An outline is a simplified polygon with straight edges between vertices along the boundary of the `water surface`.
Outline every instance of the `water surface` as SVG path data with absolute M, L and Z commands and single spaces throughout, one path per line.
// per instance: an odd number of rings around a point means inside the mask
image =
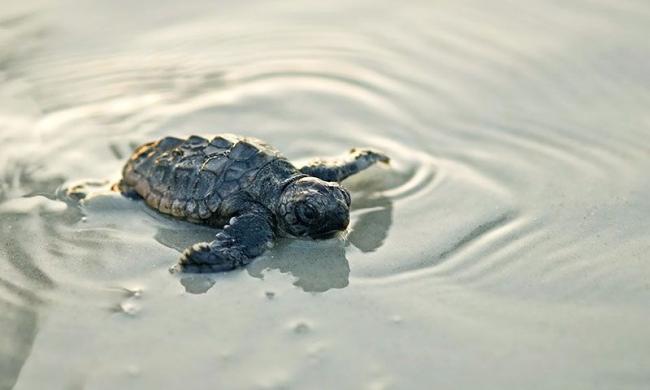
M 379 389 L 478 388 L 647 388 L 650 383 L 650 265 L 647 254 L 650 249 L 650 113 L 650 7 L 644 1 L 413 1 L 401 4 L 371 1 L 158 2 L 72 1 L 28 1 L 2 5 L 0 22 L 0 389 L 314 388 Z M 338 239 L 318 242 L 284 240 L 246 269 L 220 275 L 176 276 L 167 272 L 185 246 L 215 234 L 209 229 L 165 218 L 136 202 L 105 192 L 135 145 L 166 135 L 208 134 L 232 131 L 265 139 L 295 161 L 340 154 L 352 146 L 373 146 L 392 156 L 391 167 L 377 167 L 344 182 L 353 194 L 352 229 Z M 60 201 L 60 191 L 79 182 L 95 187 L 94 195 L 77 208 Z

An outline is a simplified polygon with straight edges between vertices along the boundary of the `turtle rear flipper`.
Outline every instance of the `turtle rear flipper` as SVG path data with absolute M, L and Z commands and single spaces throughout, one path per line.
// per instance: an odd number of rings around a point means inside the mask
M 137 200 L 142 198 L 134 188 L 126 184 L 123 180 L 118 181 L 120 182 L 115 183 L 111 186 L 111 190 L 116 192 L 120 192 L 124 196 L 130 199 Z

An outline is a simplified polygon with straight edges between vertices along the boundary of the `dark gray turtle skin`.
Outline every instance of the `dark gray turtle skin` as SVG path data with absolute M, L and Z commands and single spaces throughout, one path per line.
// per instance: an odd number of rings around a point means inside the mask
M 198 243 L 185 250 L 178 264 L 172 269 L 187 272 L 215 272 L 231 270 L 246 265 L 272 245 L 277 236 L 321 238 L 328 238 L 347 228 L 349 221 L 350 193 L 338 183 L 377 162 L 389 163 L 389 158 L 382 153 L 368 149 L 352 149 L 346 158 L 331 160 L 318 159 L 300 168 L 294 166 L 274 148 L 258 139 L 225 134 L 210 139 L 193 135 L 186 139 L 168 137 L 139 146 L 124 166 L 122 179 L 117 186 L 124 195 L 143 198 L 151 208 L 175 217 L 221 229 L 216 235 L 214 241 Z

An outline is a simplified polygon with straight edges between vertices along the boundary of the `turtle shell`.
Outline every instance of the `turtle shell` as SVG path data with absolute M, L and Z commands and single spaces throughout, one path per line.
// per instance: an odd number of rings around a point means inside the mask
M 196 221 L 207 220 L 219 215 L 219 209 L 224 199 L 246 190 L 250 186 L 259 170 L 267 164 L 282 157 L 277 150 L 258 139 L 225 134 L 210 139 L 194 135 L 186 139 L 168 137 L 141 145 L 134 152 L 123 169 L 123 182 L 143 197 L 149 206 L 163 213 Z

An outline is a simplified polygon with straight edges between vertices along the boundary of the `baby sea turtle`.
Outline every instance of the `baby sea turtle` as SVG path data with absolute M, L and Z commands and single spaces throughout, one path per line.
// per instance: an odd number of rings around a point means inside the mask
M 294 166 L 274 148 L 258 139 L 225 134 L 209 139 L 193 135 L 186 139 L 168 137 L 141 145 L 134 152 L 124 167 L 122 180 L 116 185 L 123 194 L 143 198 L 149 206 L 163 213 L 194 222 L 222 228 L 213 241 L 198 243 L 185 250 L 175 269 L 187 272 L 214 272 L 231 270 L 245 265 L 264 252 L 277 236 L 328 238 L 347 228 L 349 221 L 350 193 L 338 183 L 377 162 L 389 163 L 389 158 L 382 153 L 368 149 L 352 149 L 346 158 L 331 160 L 318 159 L 300 168 Z

